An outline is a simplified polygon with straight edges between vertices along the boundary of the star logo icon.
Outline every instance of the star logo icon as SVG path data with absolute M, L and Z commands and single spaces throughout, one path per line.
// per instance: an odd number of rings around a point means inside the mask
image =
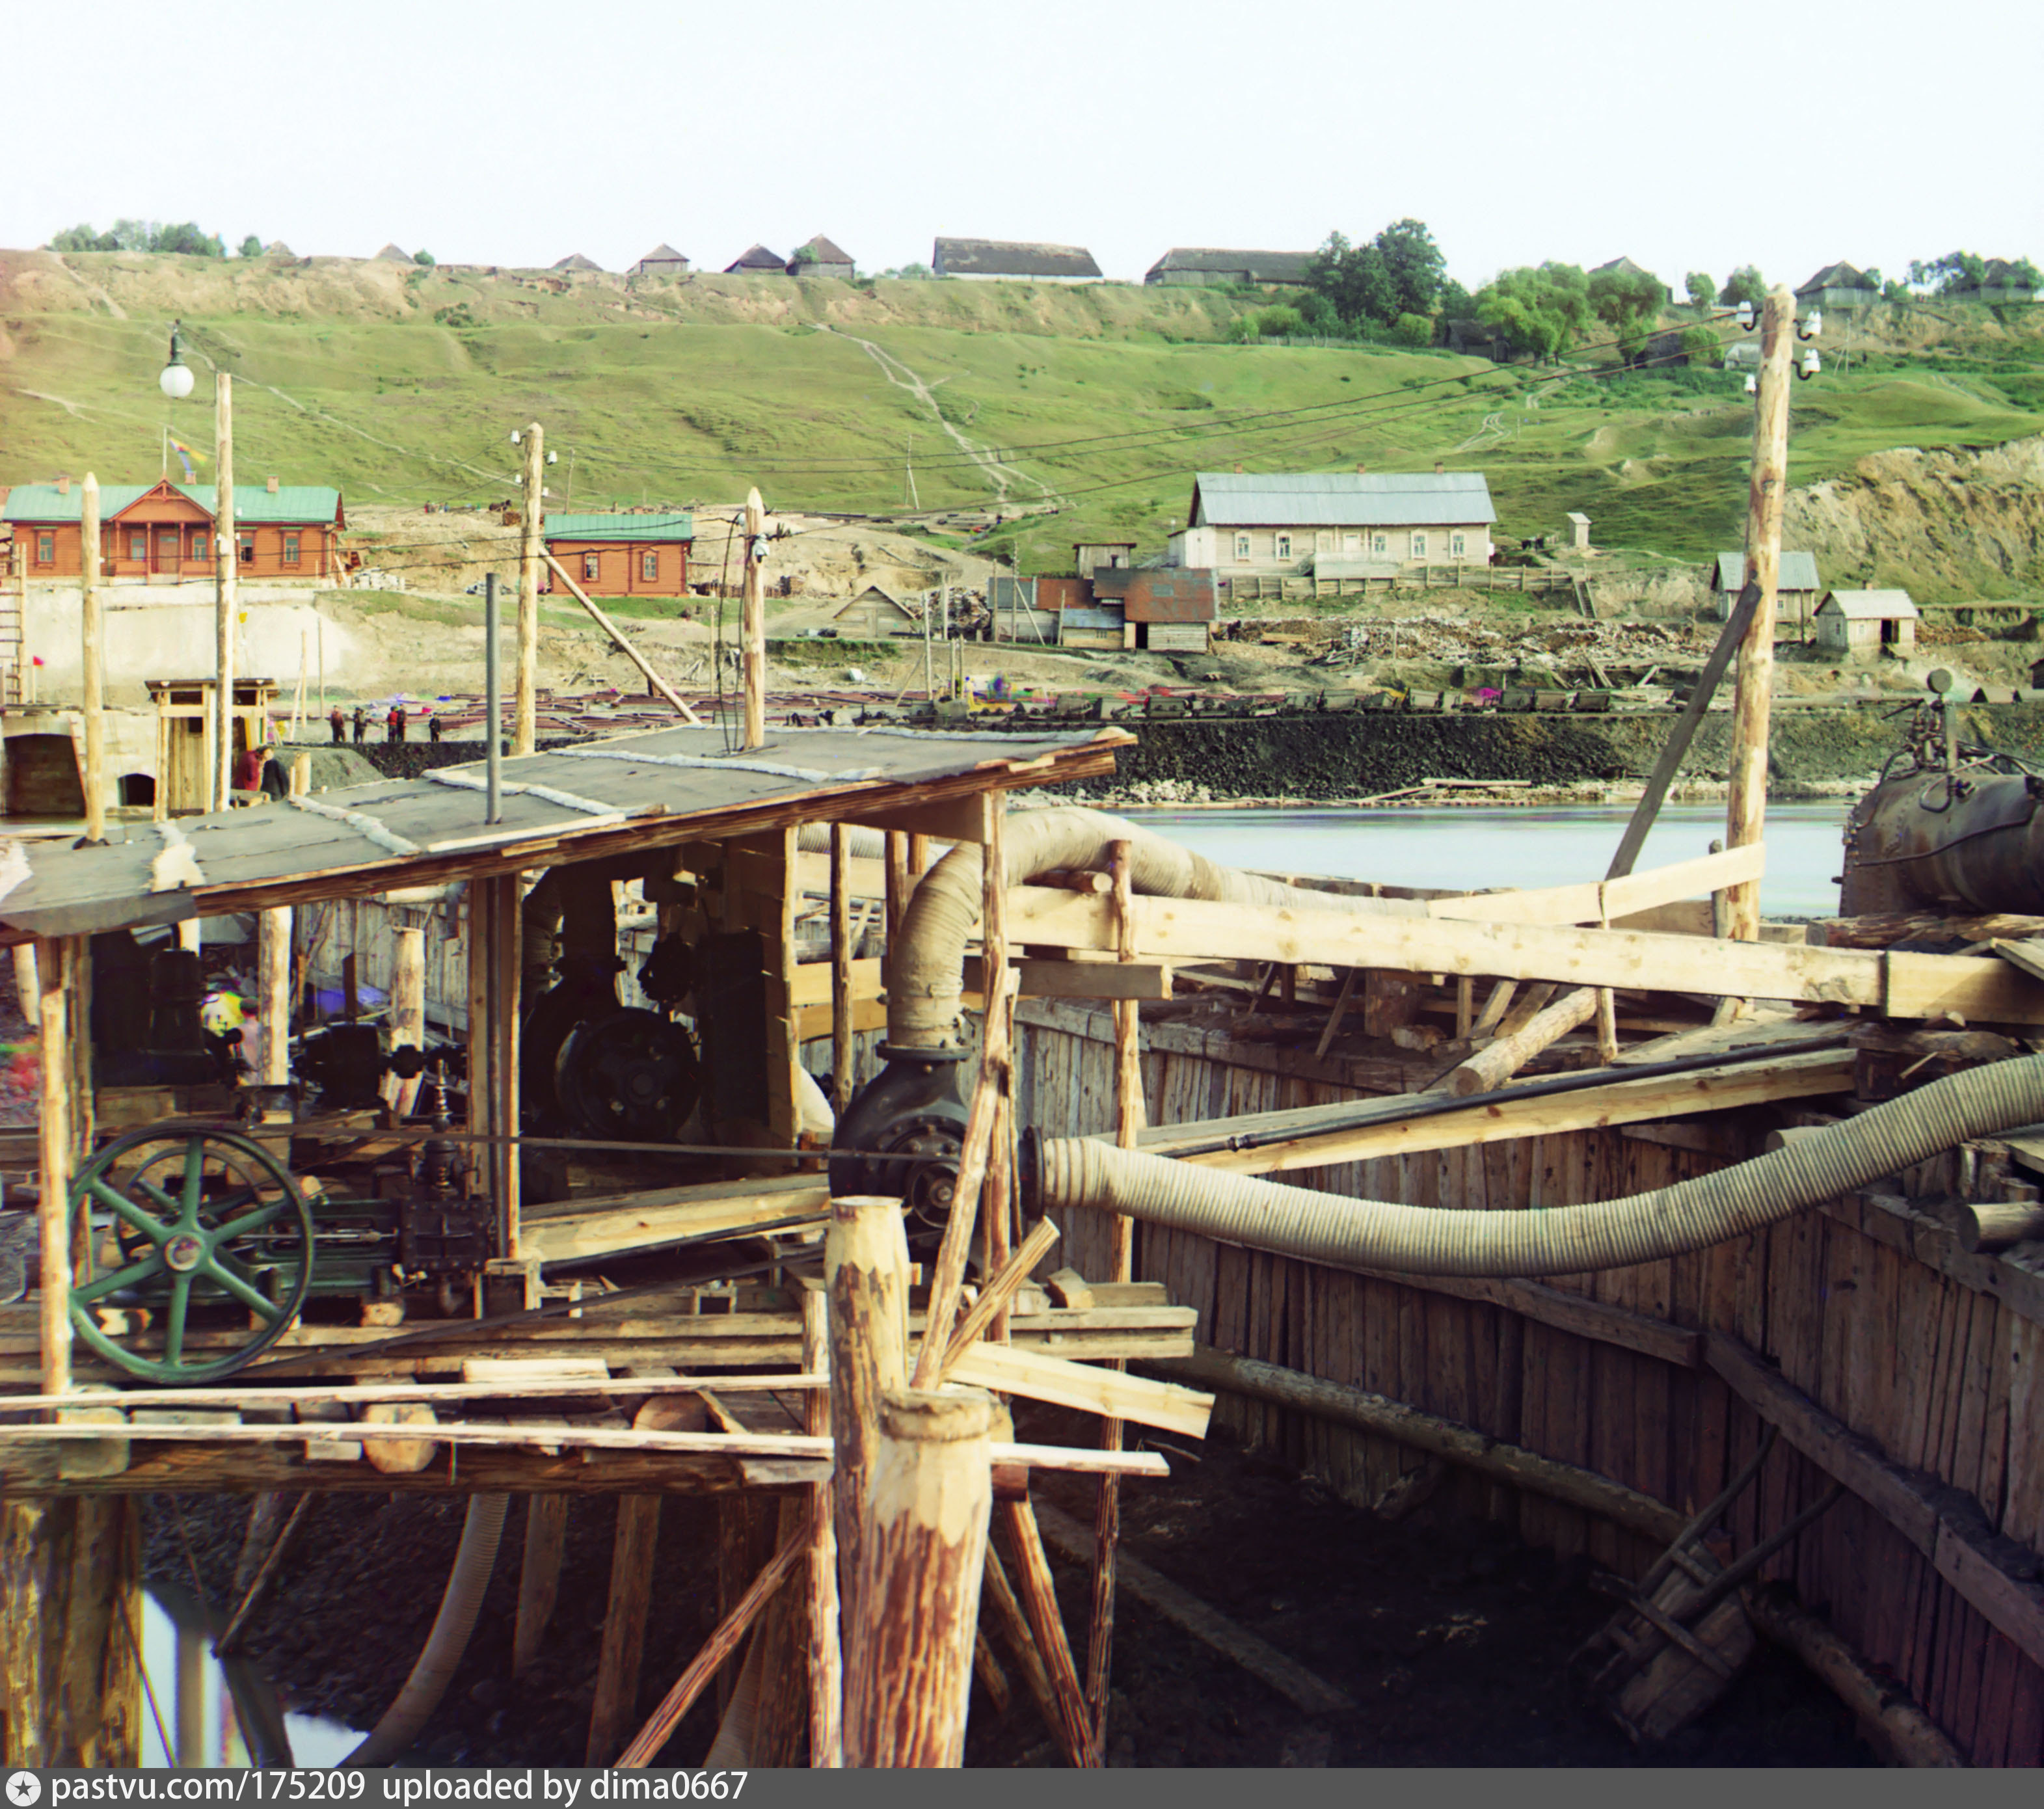
M 6 1788 L 7 1802 L 16 1809 L 29 1809 L 38 1802 L 42 1793 L 40 1779 L 34 1773 L 27 1771 L 17 1771 L 10 1775 Z

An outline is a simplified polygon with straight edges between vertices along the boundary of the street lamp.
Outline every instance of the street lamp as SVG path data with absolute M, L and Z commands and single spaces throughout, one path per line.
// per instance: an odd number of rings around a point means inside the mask
M 159 387 L 167 398 L 175 401 L 188 398 L 194 390 L 194 378 L 192 371 L 183 362 L 180 351 L 179 333 L 181 323 L 174 320 L 172 323 L 168 361 L 159 376 Z

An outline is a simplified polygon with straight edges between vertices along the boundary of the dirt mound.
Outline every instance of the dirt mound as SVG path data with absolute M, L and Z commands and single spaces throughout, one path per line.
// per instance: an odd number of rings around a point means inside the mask
M 2044 436 L 1977 452 L 1923 451 L 1905 447 L 1862 458 L 1851 476 L 1827 480 L 1790 493 L 1784 538 L 1816 552 L 1826 582 L 1842 586 L 1902 586 L 1924 601 L 1954 595 L 2011 595 L 2044 582 Z

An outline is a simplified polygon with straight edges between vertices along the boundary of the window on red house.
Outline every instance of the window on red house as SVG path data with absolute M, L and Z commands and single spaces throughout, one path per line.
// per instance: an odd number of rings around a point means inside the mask
M 131 532 L 129 538 L 129 559 L 133 563 L 146 563 L 148 554 L 147 532 L 142 529 Z
M 299 534 L 286 532 L 283 537 L 283 563 L 288 566 L 294 566 L 300 563 L 300 550 L 301 537 Z
M 50 565 L 54 563 L 54 534 L 46 532 L 39 534 L 36 540 L 36 563 L 40 565 Z
M 204 560 L 209 557 L 210 549 L 209 537 L 205 532 L 194 532 L 191 547 L 192 557 L 196 560 Z
M 582 555 L 582 577 L 585 582 L 595 582 L 600 576 L 600 555 L 588 551 Z
M 651 582 L 657 580 L 658 575 L 659 555 L 656 551 L 647 551 L 642 554 L 642 581 Z

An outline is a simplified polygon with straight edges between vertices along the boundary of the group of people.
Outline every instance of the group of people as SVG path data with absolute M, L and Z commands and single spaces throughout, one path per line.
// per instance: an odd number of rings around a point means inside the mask
M 380 722 L 386 742 L 405 742 L 410 716 L 402 700 L 380 714 L 373 714 L 362 705 L 355 705 L 351 719 L 336 703 L 330 711 L 328 720 L 333 743 L 338 746 L 347 742 L 348 729 L 352 724 L 353 743 L 363 743 L 370 725 Z M 418 712 L 425 721 L 429 740 L 438 744 L 444 738 L 444 719 L 434 715 L 429 705 L 421 705 Z

